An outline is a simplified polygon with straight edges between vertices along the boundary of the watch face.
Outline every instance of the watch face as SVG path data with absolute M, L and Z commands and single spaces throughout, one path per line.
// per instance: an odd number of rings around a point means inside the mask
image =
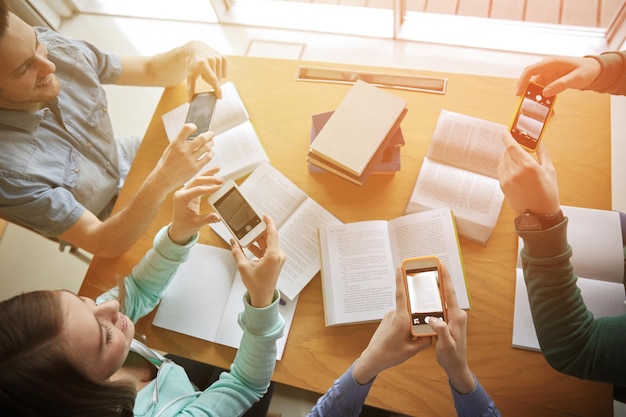
M 533 213 L 526 212 L 519 216 L 515 220 L 515 225 L 517 230 L 526 231 L 539 231 L 543 229 L 541 223 L 537 217 Z

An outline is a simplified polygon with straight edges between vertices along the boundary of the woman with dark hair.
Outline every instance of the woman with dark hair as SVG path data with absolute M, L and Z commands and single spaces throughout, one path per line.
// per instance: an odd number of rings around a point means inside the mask
M 198 214 L 199 198 L 217 190 L 223 180 L 212 176 L 216 171 L 197 177 L 174 195 L 173 223 L 157 232 L 153 247 L 120 285 L 103 294 L 96 301 L 65 291 L 39 291 L 22 294 L 0 303 L 0 407 L 3 415 L 40 416 L 168 416 L 183 412 L 190 416 L 237 416 L 242 414 L 263 396 L 267 390 L 275 365 L 277 339 L 283 335 L 284 322 L 278 311 L 279 295 L 276 284 L 285 256 L 279 247 L 276 229 L 272 220 L 266 216 L 267 231 L 250 249 L 259 259 L 248 260 L 240 246 L 233 244 L 232 251 L 247 290 L 244 300 L 244 310 L 238 318 L 243 334 L 239 349 L 229 372 L 222 373 L 217 381 L 201 393 L 195 390 L 183 368 L 148 348 L 134 339 L 134 323 L 154 308 L 178 267 L 187 257 L 190 248 L 196 243 L 200 226 L 220 220 L 215 213 Z

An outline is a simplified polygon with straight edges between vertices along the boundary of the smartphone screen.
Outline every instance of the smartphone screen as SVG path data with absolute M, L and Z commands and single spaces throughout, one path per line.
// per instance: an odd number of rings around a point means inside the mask
M 554 97 L 544 97 L 542 94 L 543 87 L 533 83 L 529 83 L 518 107 L 518 110 L 510 131 L 514 139 L 523 146 L 532 151 L 536 150 L 544 130 L 544 128 L 553 105 Z
M 188 137 L 187 140 L 191 140 L 203 133 L 209 130 L 217 100 L 215 93 L 211 92 L 199 93 L 194 96 L 190 103 L 190 104 L 185 123 L 194 123 L 198 129 Z
M 245 200 L 239 192 L 237 188 L 233 187 L 217 200 L 212 203 L 213 205 L 235 236 L 240 240 L 256 227 L 262 220 Z
M 444 321 L 444 311 L 440 288 L 440 282 L 439 271 L 437 266 L 423 268 L 406 270 L 406 274 L 409 304 L 412 326 L 429 325 L 426 321 L 426 317 L 437 317 Z

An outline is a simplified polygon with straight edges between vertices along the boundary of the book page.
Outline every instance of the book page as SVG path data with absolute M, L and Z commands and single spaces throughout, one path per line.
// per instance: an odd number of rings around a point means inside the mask
M 285 297 L 291 300 L 295 298 L 320 269 L 318 237 L 318 227 L 329 224 L 341 224 L 342 222 L 316 202 L 307 196 L 305 192 L 298 187 L 268 162 L 257 167 L 254 171 L 239 187 L 242 192 L 260 213 L 269 215 L 274 221 L 279 232 L 279 239 L 280 245 L 287 257 L 279 278 L 278 287 Z M 227 228 L 220 222 L 209 226 L 227 242 L 232 237 Z
M 625 296 L 623 284 L 579 277 L 577 283 L 586 306 L 596 317 L 608 317 L 626 314 Z M 512 346 L 518 348 L 541 351 L 533 322 L 525 283 L 522 268 L 517 268 L 516 273 L 516 287 L 514 313 L 514 320 Z
M 462 258 L 452 215 L 449 209 L 438 209 L 402 216 L 389 221 L 389 234 L 394 255 L 394 264 L 399 267 L 404 259 L 420 256 L 431 255 L 437 256 L 449 271 L 451 279 L 456 291 L 459 304 L 462 309 L 470 309 L 469 295 L 467 290 Z
M 237 271 L 235 260 L 229 250 L 201 244 L 196 244 L 190 251 L 189 258 L 179 266 L 178 270 L 163 295 L 153 322 L 154 325 L 209 341 L 215 342 L 217 331 L 234 278 Z M 244 306 L 240 304 L 240 311 Z
M 322 252 L 322 277 L 326 322 L 326 326 L 380 320 L 386 312 L 395 308 L 395 267 L 387 229 L 387 221 L 366 221 L 325 227 L 320 229 L 320 244 Z
M 213 118 L 211 122 L 210 129 L 216 136 L 237 125 L 247 121 L 249 117 L 237 90 L 232 82 L 227 82 L 221 86 L 223 97 L 217 101 L 214 111 Z M 176 108 L 162 115 L 162 118 L 167 136 L 170 142 L 174 140 L 182 128 L 184 124 L 190 103 L 186 102 Z
M 504 150 L 501 134 L 507 128 L 503 125 L 477 118 L 453 112 L 442 110 L 433 134 L 431 142 L 427 152 L 427 157 L 441 162 L 497 179 L 497 167 Z
M 568 219 L 568 226 L 567 237 L 572 249 L 572 256 L 571 261 L 574 266 L 576 276 L 623 284 L 624 268 L 624 254 L 622 241 L 620 216 L 617 211 L 599 210 L 567 206 L 562 206 L 563 213 Z
M 234 84 L 230 81 L 221 85 L 222 93 L 223 98 L 217 101 L 211 125 L 211 129 L 216 136 L 248 120 L 249 116 L 238 92 Z
M 318 229 L 323 226 L 343 223 L 311 198 L 307 198 L 304 203 L 300 205 L 296 211 L 283 225 L 279 230 L 279 239 L 281 248 L 286 255 L 286 260 L 279 277 L 278 286 L 282 294 L 289 299 L 294 299 L 320 270 L 320 256 L 318 236 Z
M 272 218 L 277 228 L 278 229 L 307 197 L 306 193 L 298 187 L 273 166 L 268 163 L 262 163 L 243 181 L 239 187 L 241 191 L 260 214 L 266 214 Z M 221 222 L 210 224 L 210 226 L 222 239 L 228 242 L 232 236 L 226 227 Z
M 214 156 L 198 173 L 198 175 L 213 167 L 220 166 L 220 171 L 216 174 L 226 179 L 236 180 L 249 173 L 259 164 L 269 160 L 254 128 L 248 119 L 248 115 L 239 96 L 232 82 L 228 82 L 222 86 L 223 98 L 217 102 L 210 130 L 215 133 L 213 150 Z M 170 142 L 176 138 L 183 126 L 189 106 L 189 102 L 184 104 L 162 115 L 162 118 L 167 135 Z
M 231 347 L 238 348 L 243 335 L 243 331 L 238 323 L 238 318 L 241 311 L 243 311 L 243 298 L 246 292 L 245 286 L 241 278 L 241 275 L 237 272 L 234 279 L 225 307 L 222 319 L 217 330 L 215 341 L 220 344 Z M 277 347 L 277 360 L 281 360 L 284 352 L 288 336 L 293 320 L 297 304 L 297 297 L 293 300 L 287 300 L 282 298 L 280 302 L 279 311 L 285 322 L 284 335 L 276 341 Z
M 238 349 L 243 332 L 237 321 L 239 313 L 244 310 L 243 299 L 246 289 L 237 270 L 235 261 L 230 250 L 197 243 L 190 251 L 189 259 L 181 264 L 175 276 L 165 291 L 153 321 L 154 325 L 201 339 Z M 281 360 L 297 304 L 297 299 L 292 301 L 282 302 L 279 310 L 285 321 L 285 335 L 277 341 L 277 359 Z
M 497 222 L 504 199 L 498 180 L 493 178 L 478 174 L 434 161 L 425 157 L 407 206 L 406 213 L 413 213 L 436 208 L 448 208 L 452 210 L 455 216 L 459 235 L 481 243 L 485 244 Z
M 253 173 L 241 184 L 240 189 L 262 214 L 266 214 L 270 216 L 276 224 L 277 228 L 280 228 L 288 218 L 307 197 L 306 193 L 296 185 L 277 169 L 269 163 L 265 163 L 257 167 Z
M 226 180 L 235 180 L 249 173 L 257 166 L 263 162 L 268 161 L 268 158 L 251 123 L 247 121 L 215 137 L 213 149 L 214 155 L 213 159 L 198 172 L 198 176 L 212 167 L 220 167 L 220 171 L 216 174 Z

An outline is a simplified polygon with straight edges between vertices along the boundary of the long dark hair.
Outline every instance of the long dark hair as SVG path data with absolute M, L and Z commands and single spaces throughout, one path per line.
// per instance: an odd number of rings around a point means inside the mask
M 0 303 L 0 409 L 3 415 L 38 416 L 131 416 L 137 391 L 132 384 L 125 382 L 94 382 L 84 377 L 68 358 L 63 339 L 59 336 L 64 325 L 64 320 L 60 293 L 53 291 L 35 291 L 16 296 Z

